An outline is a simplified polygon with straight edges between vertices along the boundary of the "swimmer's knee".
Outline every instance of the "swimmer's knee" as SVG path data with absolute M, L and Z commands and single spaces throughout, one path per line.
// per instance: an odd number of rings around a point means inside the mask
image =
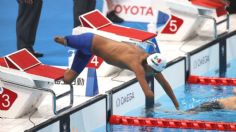
M 70 84 L 74 81 L 74 77 L 66 75 L 65 74 L 63 80 L 65 84 Z
M 67 70 L 64 75 L 64 76 L 63 80 L 65 84 L 71 84 L 78 75 L 75 71 L 71 70 Z
M 65 84 L 70 84 L 74 81 L 70 79 L 69 79 L 65 77 L 64 76 L 63 80 Z

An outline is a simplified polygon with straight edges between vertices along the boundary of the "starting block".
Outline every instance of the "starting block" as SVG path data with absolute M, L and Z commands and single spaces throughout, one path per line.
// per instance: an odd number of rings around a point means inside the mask
M 55 115 L 73 106 L 73 88 L 70 84 L 70 90 L 66 92 L 59 95 L 56 95 L 54 91 L 50 89 L 56 80 L 62 79 L 64 75 L 65 69 L 63 69 L 46 65 L 43 64 L 28 51 L 25 48 L 14 53 L 8 55 L 0 59 L 0 117 L 13 118 L 17 118 L 36 109 L 40 102 L 43 98 L 43 94 L 44 92 L 48 93 L 52 95 L 52 108 Z M 70 104 L 67 106 L 58 110 L 57 107 L 57 100 L 63 97 L 68 96 L 66 95 L 70 95 Z
M 201 28 L 206 20 L 209 20 L 213 22 L 212 26 L 213 32 L 213 37 L 216 38 L 220 35 L 217 32 L 217 26 L 225 22 L 226 22 L 226 31 L 230 30 L 229 29 L 229 16 L 225 8 L 226 4 L 223 3 L 218 0 L 189 0 L 191 1 L 185 0 L 178 1 L 172 0 L 154 0 L 152 4 L 154 9 L 156 9 L 164 12 L 168 14 L 169 14 L 169 19 L 160 31 L 158 35 L 158 40 L 167 40 L 182 41 L 187 39 L 192 36 L 194 36 L 197 34 L 196 31 Z M 226 17 L 222 20 L 218 21 L 219 17 Z
M 94 68 L 88 68 L 87 78 L 86 91 L 85 95 L 87 96 L 91 96 L 89 97 L 97 95 L 99 93 L 98 89 L 98 85 L 97 78 L 96 69 Z
M 143 43 L 142 42 L 151 44 L 155 45 L 157 51 L 159 52 L 159 49 L 156 42 L 155 38 L 157 35 L 157 34 L 141 30 L 133 28 L 127 27 L 122 26 L 114 24 L 99 11 L 98 10 L 94 10 L 94 11 L 89 12 L 82 15 L 79 18 L 82 26 L 77 28 L 76 27 L 74 31 L 73 29 L 73 34 L 79 34 L 87 32 L 91 32 L 98 35 L 114 40 L 120 42 L 124 42 L 131 43 L 137 45 L 143 45 Z
M 153 38 L 157 36 L 155 35 L 157 34 L 148 32 L 145 31 L 127 27 L 122 26 L 114 24 L 108 19 L 99 11 L 98 10 L 94 10 L 94 11 L 89 12 L 80 16 L 79 18 L 82 26 L 77 29 L 73 34 L 78 34 L 86 32 L 92 32 L 92 33 L 100 35 L 107 38 L 112 39 L 116 41 L 133 42 L 143 42 Z

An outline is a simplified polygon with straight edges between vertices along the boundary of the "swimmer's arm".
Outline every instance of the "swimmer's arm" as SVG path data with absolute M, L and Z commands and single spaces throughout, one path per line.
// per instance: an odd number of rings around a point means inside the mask
M 236 88 L 233 89 L 233 94 L 235 94 L 236 96 Z
M 137 80 L 138 80 L 143 91 L 146 97 L 150 99 L 155 97 L 154 96 L 154 95 L 149 86 L 146 80 L 145 76 L 145 72 L 143 68 L 141 66 L 137 65 L 132 68 L 132 69 L 136 76 Z
M 224 109 L 232 110 L 236 110 L 236 97 L 234 96 L 230 96 L 232 97 L 222 98 L 217 100 L 221 105 Z
M 175 95 L 170 85 L 167 81 L 162 74 L 163 73 L 157 73 L 155 76 L 155 78 L 160 84 L 166 93 L 171 99 L 174 104 L 176 109 L 179 109 L 179 105 Z

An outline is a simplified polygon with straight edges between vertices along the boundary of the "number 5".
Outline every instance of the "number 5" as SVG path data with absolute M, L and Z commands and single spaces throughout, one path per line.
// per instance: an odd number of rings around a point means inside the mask
M 175 20 L 171 20 L 170 23 L 170 28 L 169 28 L 171 32 L 176 32 L 176 31 L 178 28 L 176 24 L 178 22 Z
M 161 33 L 166 34 L 175 34 L 179 29 L 183 23 L 184 21 L 182 19 L 172 15 L 170 19 L 164 28 Z

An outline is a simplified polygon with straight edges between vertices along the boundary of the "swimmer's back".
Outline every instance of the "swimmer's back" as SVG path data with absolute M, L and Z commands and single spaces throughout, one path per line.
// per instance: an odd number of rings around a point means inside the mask
M 144 51 L 136 46 L 128 44 L 115 41 L 108 39 L 105 38 L 100 36 L 94 35 L 93 41 L 93 45 L 92 52 L 98 56 L 102 57 L 106 62 L 114 65 L 119 66 L 123 68 L 127 68 L 127 65 L 121 65 L 124 64 L 132 63 L 133 60 L 136 59 L 135 61 L 140 60 L 141 62 L 142 58 L 139 58 L 143 56 L 143 55 L 147 55 Z

